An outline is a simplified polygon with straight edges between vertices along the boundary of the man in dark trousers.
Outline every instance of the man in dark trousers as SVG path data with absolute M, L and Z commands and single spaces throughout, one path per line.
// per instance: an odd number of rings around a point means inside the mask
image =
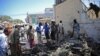
M 45 34 L 47 41 L 50 39 L 49 34 L 50 27 L 49 26 L 47 23 L 48 22 L 46 22 L 43 28 L 45 30 Z
M 53 20 L 51 23 L 51 38 L 54 43 L 56 39 L 56 24 Z

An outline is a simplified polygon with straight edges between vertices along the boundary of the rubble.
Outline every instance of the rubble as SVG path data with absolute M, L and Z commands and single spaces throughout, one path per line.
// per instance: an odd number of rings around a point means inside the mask
M 35 45 L 35 46 L 30 52 L 31 56 L 94 56 L 92 55 L 97 56 L 99 56 L 100 52 L 100 50 L 99 52 L 100 48 L 99 43 L 97 43 L 92 39 L 86 36 L 80 36 L 82 37 L 78 39 L 76 38 L 70 38 L 64 39 L 64 42 L 63 40 L 60 44 L 59 42 L 60 45 L 56 45 L 56 43 L 49 42 L 46 44 L 39 44 Z

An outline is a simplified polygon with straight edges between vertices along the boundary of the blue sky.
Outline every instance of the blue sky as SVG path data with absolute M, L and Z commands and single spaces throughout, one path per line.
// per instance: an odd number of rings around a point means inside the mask
M 99 7 L 100 0 L 81 0 L 87 5 L 85 6 L 89 7 L 89 3 L 93 3 L 98 5 Z
M 18 19 L 16 18 L 20 19 L 24 20 L 24 19 L 26 16 L 27 12 L 30 13 L 34 13 L 32 14 L 39 13 L 43 13 L 45 8 L 52 8 L 54 4 L 54 0 L 0 0 L 0 15 L 8 15 L 15 19 Z M 90 0 L 90 2 L 97 1 L 94 3 L 98 3 L 99 0 Z M 85 3 L 88 7 L 88 0 L 84 0 Z
M 0 0 L 0 15 L 8 15 L 14 18 L 21 18 L 22 19 L 26 17 L 25 13 L 26 14 L 28 13 L 26 12 L 31 13 L 43 13 L 45 8 L 52 8 L 54 3 L 54 0 Z

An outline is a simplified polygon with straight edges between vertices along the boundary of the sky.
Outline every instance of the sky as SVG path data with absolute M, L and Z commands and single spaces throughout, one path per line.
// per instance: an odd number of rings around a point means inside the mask
M 89 3 L 93 3 L 99 6 L 100 6 L 100 0 L 82 0 L 87 7 L 89 7 Z
M 6 15 L 10 16 L 14 19 L 19 19 L 23 20 L 27 17 L 26 16 L 27 13 L 32 14 L 39 13 L 43 13 L 45 8 L 53 8 L 54 2 L 54 0 L 0 0 L 0 15 Z M 88 0 L 83 0 L 85 4 L 89 7 L 88 4 L 89 6 L 89 1 L 89 0 Z M 95 3 L 93 2 L 95 1 L 96 4 L 100 4 L 97 2 L 100 1 L 100 0 L 94 0 L 90 0 L 90 1 L 91 2 Z
M 34 13 L 32 14 L 39 13 L 43 13 L 45 8 L 53 8 L 54 2 L 54 0 L 0 0 L 0 15 L 8 15 L 15 19 L 20 19 L 24 20 L 24 18 L 25 18 L 27 13 L 31 14 Z

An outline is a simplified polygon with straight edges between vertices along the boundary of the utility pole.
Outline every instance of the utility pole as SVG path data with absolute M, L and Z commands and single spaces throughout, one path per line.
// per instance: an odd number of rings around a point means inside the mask
M 90 3 L 90 0 L 87 1 Z
M 93 1 L 94 3 L 95 5 L 95 1 Z
M 88 0 L 88 5 L 90 5 L 90 0 Z
M 99 8 L 100 6 L 100 0 L 99 2 Z

